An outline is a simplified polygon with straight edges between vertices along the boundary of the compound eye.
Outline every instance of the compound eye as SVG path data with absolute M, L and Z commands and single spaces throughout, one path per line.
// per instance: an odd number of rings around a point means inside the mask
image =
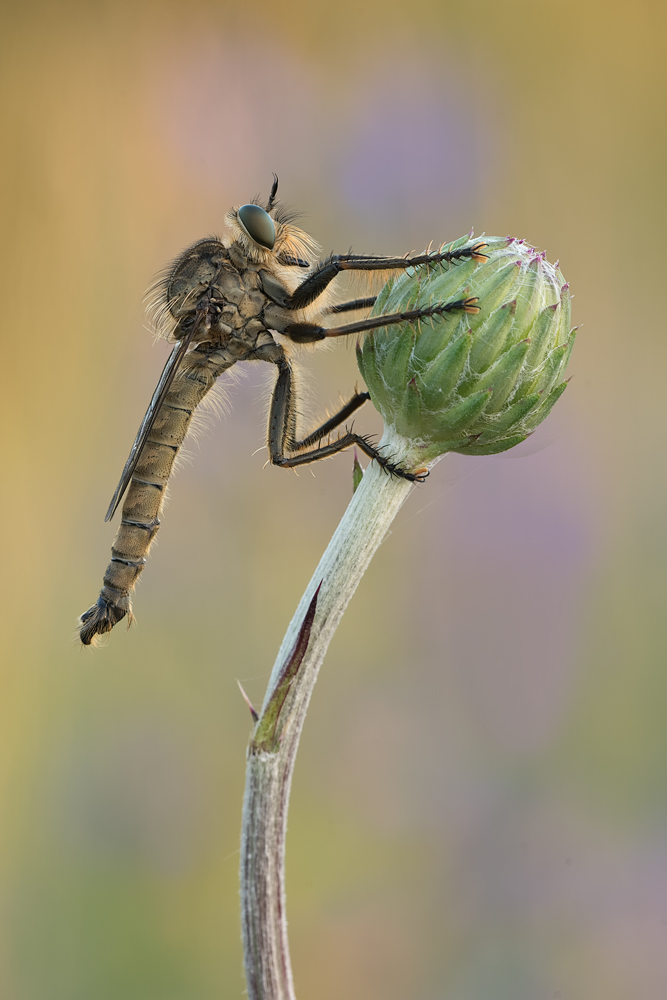
M 254 204 L 247 204 L 240 207 L 237 216 L 239 222 L 246 233 L 254 242 L 268 249 L 273 249 L 276 237 L 274 221 L 264 209 Z

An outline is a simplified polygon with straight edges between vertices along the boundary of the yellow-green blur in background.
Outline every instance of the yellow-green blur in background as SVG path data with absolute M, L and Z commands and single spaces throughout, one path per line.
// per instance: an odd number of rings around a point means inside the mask
M 487 458 L 446 457 L 408 502 L 355 597 L 332 646 L 307 721 L 295 778 L 288 842 L 288 910 L 297 993 L 320 1000 L 540 1000 L 663 1000 L 667 993 L 667 736 L 664 299 L 666 8 L 659 0 L 370 2 L 247 4 L 198 0 L 4 4 L 0 62 L 2 114 L 2 669 L 0 787 L 0 997 L 4 1000 L 214 1000 L 244 995 L 237 892 L 238 838 L 249 715 L 234 681 L 259 702 L 283 631 L 353 489 L 351 453 L 294 474 L 265 466 L 267 371 L 250 365 L 229 391 L 231 409 L 189 448 L 193 458 L 176 476 L 159 538 L 136 594 L 137 627 L 115 629 L 106 648 L 83 652 L 72 641 L 75 619 L 97 597 L 114 530 L 102 518 L 168 350 L 143 327 L 142 293 L 154 275 L 189 242 L 222 229 L 226 210 L 270 189 L 271 174 L 327 252 L 401 253 L 475 232 L 526 238 L 559 263 L 574 292 L 574 323 L 582 324 L 564 397 L 533 437 L 510 454 Z M 307 358 L 309 409 L 314 417 L 352 391 L 357 375 L 353 351 L 342 344 Z M 380 421 L 367 406 L 355 426 L 377 432 Z

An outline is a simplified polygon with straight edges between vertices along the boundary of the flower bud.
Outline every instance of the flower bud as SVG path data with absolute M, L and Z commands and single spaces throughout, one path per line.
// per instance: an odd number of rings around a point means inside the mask
M 476 298 L 477 312 L 463 309 L 384 327 L 369 333 L 358 351 L 358 363 L 374 404 L 386 422 L 385 442 L 400 450 L 402 462 L 419 467 L 450 451 L 473 455 L 488 455 L 504 451 L 525 440 L 546 416 L 567 385 L 562 379 L 576 335 L 570 328 L 570 290 L 559 269 L 523 240 L 490 237 L 482 242 L 465 237 L 441 248 L 446 251 L 475 245 L 487 259 L 469 258 L 457 263 L 437 263 L 409 269 L 389 280 L 379 295 L 372 315 L 395 313 Z

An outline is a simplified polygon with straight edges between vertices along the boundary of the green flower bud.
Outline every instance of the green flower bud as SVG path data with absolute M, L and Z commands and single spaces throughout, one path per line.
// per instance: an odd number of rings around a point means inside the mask
M 559 269 L 523 240 L 495 238 L 473 241 L 468 236 L 440 248 L 447 251 L 466 246 L 479 246 L 484 258 L 414 267 L 390 279 L 379 294 L 372 315 L 403 312 L 437 304 L 476 299 L 465 309 L 381 328 L 368 334 L 357 352 L 359 367 L 374 403 L 387 425 L 382 447 L 413 469 L 451 451 L 473 455 L 488 455 L 504 451 L 525 440 L 546 416 L 567 385 L 562 379 L 576 335 L 570 328 L 570 291 Z

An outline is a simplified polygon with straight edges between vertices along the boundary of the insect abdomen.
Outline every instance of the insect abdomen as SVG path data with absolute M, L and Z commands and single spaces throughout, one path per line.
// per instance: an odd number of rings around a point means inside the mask
M 80 617 L 80 638 L 84 645 L 94 644 L 98 636 L 108 632 L 128 614 L 132 621 L 131 594 L 143 569 L 150 546 L 157 533 L 160 523 L 159 516 L 174 461 L 186 435 L 194 410 L 214 383 L 216 378 L 231 362 L 220 364 L 219 356 L 217 365 L 212 358 L 176 378 L 161 407 L 133 474 L 123 506 L 121 522 L 112 546 L 112 558 L 104 575 L 104 585 L 96 603 Z

